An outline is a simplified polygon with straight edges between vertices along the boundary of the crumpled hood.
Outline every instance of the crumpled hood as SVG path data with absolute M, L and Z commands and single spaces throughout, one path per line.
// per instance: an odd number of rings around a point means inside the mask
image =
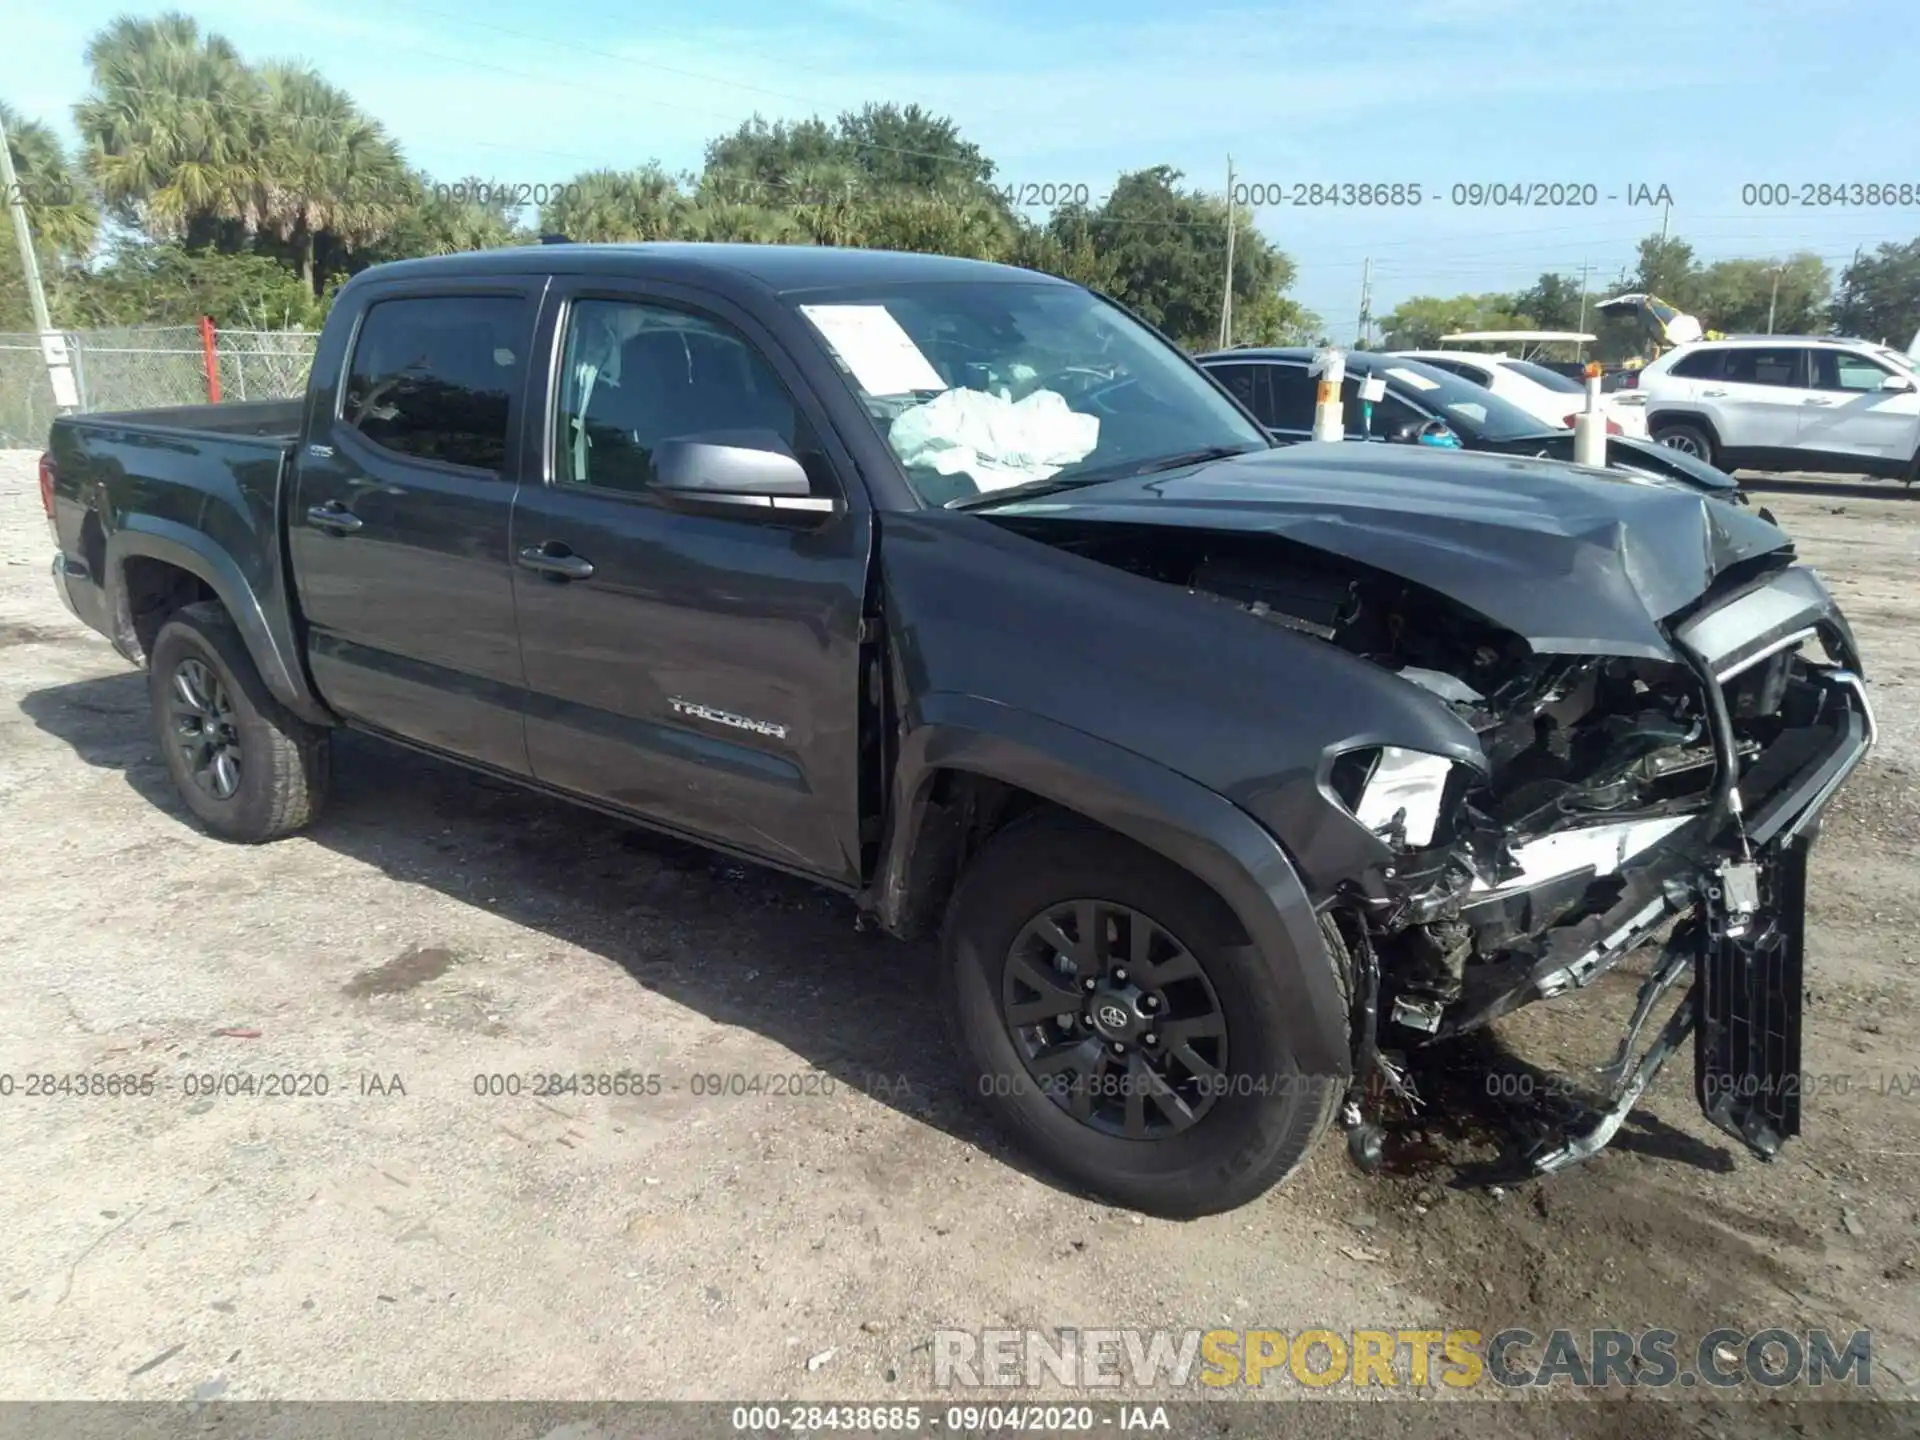
M 1768 522 L 1678 483 L 1527 458 L 1337 441 L 1246 454 L 1167 474 L 1112 481 L 993 507 L 983 514 L 1268 533 L 1397 575 L 1446 596 L 1525 638 L 1538 651 L 1672 658 L 1673 652 L 1658 623 L 1698 598 L 1723 570 L 1747 558 L 1792 548 L 1789 538 Z

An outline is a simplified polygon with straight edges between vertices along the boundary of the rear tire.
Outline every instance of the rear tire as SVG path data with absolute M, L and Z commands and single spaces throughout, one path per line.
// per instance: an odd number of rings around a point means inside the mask
M 203 827 L 222 839 L 256 844 L 295 832 L 311 822 L 322 806 L 329 776 L 329 732 L 300 720 L 271 696 L 228 613 L 217 603 L 203 602 L 181 608 L 160 628 L 149 657 L 149 689 L 157 744 L 183 801 Z
M 1225 905 L 1198 880 L 1130 841 L 1075 817 L 1055 814 L 1016 824 L 992 838 L 967 868 L 951 900 L 944 935 L 946 997 L 955 1039 L 983 1104 L 1029 1154 L 1093 1194 L 1157 1216 L 1188 1218 L 1229 1210 L 1255 1199 L 1295 1170 L 1330 1123 L 1342 1089 L 1337 1078 L 1301 1075 L 1284 1040 L 1288 1028 L 1267 965 Z M 1023 1006 L 1053 1012 L 1022 1025 L 1012 1015 Z M 1202 981 L 1177 978 L 1189 968 L 1183 954 L 1195 964 Z M 1104 1026 L 1124 1012 L 1134 1029 Z M 1157 962 L 1142 963 L 1148 932 Z M 1129 1110 L 1134 1092 L 1155 1097 Z
M 1655 442 L 1699 459 L 1716 468 L 1720 468 L 1717 445 L 1708 427 L 1694 421 L 1663 419 L 1650 427 L 1650 433 Z

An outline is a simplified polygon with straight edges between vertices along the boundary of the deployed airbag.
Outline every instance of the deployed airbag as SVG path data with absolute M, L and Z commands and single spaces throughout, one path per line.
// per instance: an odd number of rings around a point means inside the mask
M 904 412 L 892 421 L 888 440 L 904 465 L 929 467 L 943 476 L 966 472 L 983 493 L 1046 478 L 1090 454 L 1098 443 L 1099 417 L 1072 411 L 1058 392 L 1039 389 L 1018 401 L 977 390 L 955 388 Z

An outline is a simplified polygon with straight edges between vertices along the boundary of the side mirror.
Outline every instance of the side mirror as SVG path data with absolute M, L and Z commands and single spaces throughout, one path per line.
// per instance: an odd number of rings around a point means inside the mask
M 653 447 L 654 490 L 678 501 L 752 511 L 831 513 L 838 507 L 833 498 L 814 496 L 808 474 L 779 437 L 771 431 L 713 432 L 663 439 Z
M 1416 443 L 1423 427 L 1421 423 L 1413 422 L 1405 422 L 1394 428 L 1386 438 L 1391 443 L 1409 444 Z
M 1916 387 L 1914 379 L 1908 376 L 1890 373 L 1883 380 L 1878 388 L 1883 391 L 1894 392 L 1913 391 Z

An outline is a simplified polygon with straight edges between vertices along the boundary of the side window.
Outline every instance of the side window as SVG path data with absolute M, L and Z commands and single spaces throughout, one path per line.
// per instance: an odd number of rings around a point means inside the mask
M 342 398 L 342 420 L 377 445 L 401 455 L 496 471 L 506 464 L 510 401 L 523 373 L 527 308 L 520 298 L 500 296 L 452 296 L 380 301 L 370 307 L 361 325 Z
M 669 308 L 630 301 L 586 299 L 570 306 L 564 344 L 555 473 L 560 482 L 628 492 L 644 491 L 653 481 L 652 451 L 660 441 L 670 438 L 722 435 L 745 444 L 776 442 L 807 464 L 810 458 L 800 416 L 769 363 L 746 339 L 719 322 Z
M 1718 379 L 1722 377 L 1724 358 L 1728 352 L 1717 349 L 1709 349 L 1694 352 L 1683 356 L 1670 367 L 1668 373 L 1676 378 L 1699 379 Z
M 1264 380 L 1264 373 L 1269 367 L 1251 364 L 1224 364 L 1209 367 L 1209 373 L 1217 380 L 1264 425 L 1272 423 L 1267 419 L 1271 409 L 1270 400 Z
M 1851 352 L 1820 350 L 1811 353 L 1814 366 L 1813 389 L 1858 393 L 1877 391 L 1891 371 L 1875 361 Z
M 1365 434 L 1374 439 L 1388 439 L 1404 425 L 1423 425 L 1430 417 L 1419 412 L 1390 391 L 1372 406 L 1370 430 L 1361 431 L 1363 411 L 1356 378 L 1350 375 L 1343 381 L 1342 394 L 1343 415 L 1349 435 Z
M 1727 351 L 1725 363 L 1725 379 L 1730 382 L 1771 386 L 1791 387 L 1804 386 L 1807 382 L 1801 359 L 1804 352 L 1796 348 L 1746 348 Z
M 1305 366 L 1286 363 L 1264 365 L 1270 389 L 1269 408 L 1270 418 L 1263 416 L 1263 423 L 1274 429 L 1298 431 L 1311 431 L 1317 396 L 1317 379 L 1309 375 Z

